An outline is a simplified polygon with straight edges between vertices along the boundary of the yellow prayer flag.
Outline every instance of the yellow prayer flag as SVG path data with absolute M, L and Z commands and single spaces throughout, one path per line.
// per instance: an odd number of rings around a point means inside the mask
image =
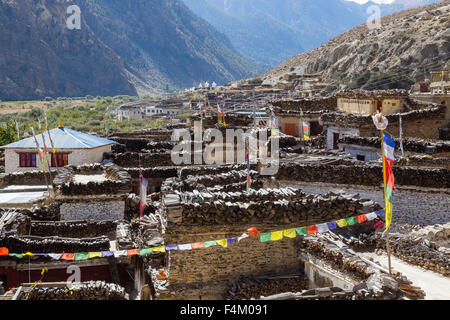
M 385 231 L 387 232 L 391 224 L 392 220 L 392 203 L 388 201 L 386 201 L 385 216 L 386 229 Z
M 223 239 L 221 240 L 216 240 L 216 243 L 220 245 L 225 248 L 227 247 L 227 239 Z
M 154 252 L 164 252 L 166 251 L 164 246 L 159 246 L 161 247 L 153 247 L 152 250 Z
M 284 230 L 284 236 L 290 238 L 295 238 L 296 236 L 296 230 L 294 229 L 286 229 L 288 230 Z
M 102 257 L 102 253 L 100 252 L 88 252 L 88 259 L 96 258 L 100 258 Z
M 335 222 L 337 223 L 337 224 L 340 228 L 345 227 L 348 225 L 346 219 L 342 219 Z
M 275 232 L 271 232 L 271 240 L 273 241 L 277 241 L 283 239 L 283 231 L 277 231 Z
M 27 253 L 22 253 L 23 256 L 34 256 L 34 254 L 30 252 L 25 252 Z

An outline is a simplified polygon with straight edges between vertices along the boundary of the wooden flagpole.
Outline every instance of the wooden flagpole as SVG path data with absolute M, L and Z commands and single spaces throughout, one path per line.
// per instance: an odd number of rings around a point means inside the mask
M 381 139 L 382 137 L 381 143 L 382 151 L 383 171 L 384 190 L 385 210 L 385 218 L 386 216 L 387 201 L 386 192 L 386 169 L 385 160 L 384 139 L 384 130 L 381 130 Z M 389 273 L 392 277 L 391 264 L 391 256 L 390 252 L 389 235 L 389 229 L 387 229 L 386 232 L 386 245 L 388 256 L 388 267 Z
M 51 194 L 48 181 L 47 176 L 45 172 L 45 165 L 43 165 L 43 173 L 45 180 L 48 192 L 50 197 L 52 197 L 52 194 Z M 35 134 L 34 129 L 35 128 L 31 127 L 33 135 L 37 149 L 40 160 L 41 159 L 40 150 L 40 148 Z M 41 161 L 41 165 L 42 165 L 42 161 Z M 45 163 L 45 160 L 43 159 L 41 160 L 44 160 Z

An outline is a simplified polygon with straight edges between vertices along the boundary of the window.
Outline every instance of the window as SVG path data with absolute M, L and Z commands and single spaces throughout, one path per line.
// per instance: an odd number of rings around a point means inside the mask
M 363 155 L 358 155 L 356 156 L 357 160 L 361 161 L 365 161 L 365 156 Z
M 54 167 L 63 167 L 68 165 L 69 164 L 68 159 L 68 153 L 56 153 L 56 155 L 52 153 L 51 156 L 51 166 Z
M 19 156 L 19 167 L 36 167 L 36 153 L 20 153 Z

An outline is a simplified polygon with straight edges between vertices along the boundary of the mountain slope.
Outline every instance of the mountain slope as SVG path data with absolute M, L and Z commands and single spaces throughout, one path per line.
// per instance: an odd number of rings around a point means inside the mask
M 228 39 L 194 14 L 180 0 L 80 0 L 76 3 L 81 9 L 81 30 L 69 30 L 66 26 L 66 10 L 70 3 L 53 0 L 0 0 L 0 26 L 2 30 L 0 40 L 2 44 L 0 52 L 0 99 L 32 99 L 47 96 L 68 96 L 132 94 L 143 94 L 169 88 L 183 88 L 205 80 L 223 83 L 254 75 L 260 69 L 236 52 Z
M 325 43 L 312 51 L 300 54 L 284 62 L 262 77 L 266 83 L 276 83 L 281 76 L 287 73 L 294 72 L 298 74 L 311 73 L 322 73 L 323 80 L 335 84 L 341 88 L 350 87 L 362 87 L 366 89 L 371 89 L 401 87 L 409 89 L 411 83 L 428 77 L 430 71 L 439 70 L 450 58 L 450 1 L 446 0 L 428 6 L 407 10 L 382 18 L 381 23 L 381 29 L 369 30 L 365 23 Z
M 191 10 L 210 23 L 229 38 L 236 49 L 242 54 L 262 63 L 266 66 L 273 67 L 285 60 L 305 50 L 310 50 L 340 34 L 366 21 L 370 15 L 366 10 L 373 2 L 360 5 L 350 1 L 339 0 L 204 0 L 183 0 Z M 380 5 L 381 15 L 385 15 L 421 4 L 428 4 L 437 0 L 396 0 L 393 4 Z

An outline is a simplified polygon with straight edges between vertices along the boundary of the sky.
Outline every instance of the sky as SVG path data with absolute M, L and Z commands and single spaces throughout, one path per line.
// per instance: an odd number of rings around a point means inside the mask
M 371 1 L 372 2 L 378 4 L 390 4 L 394 2 L 398 2 L 397 3 L 409 6 L 414 6 L 423 5 L 423 0 L 377 0 L 344 0 L 354 2 L 360 4 L 365 4 Z

